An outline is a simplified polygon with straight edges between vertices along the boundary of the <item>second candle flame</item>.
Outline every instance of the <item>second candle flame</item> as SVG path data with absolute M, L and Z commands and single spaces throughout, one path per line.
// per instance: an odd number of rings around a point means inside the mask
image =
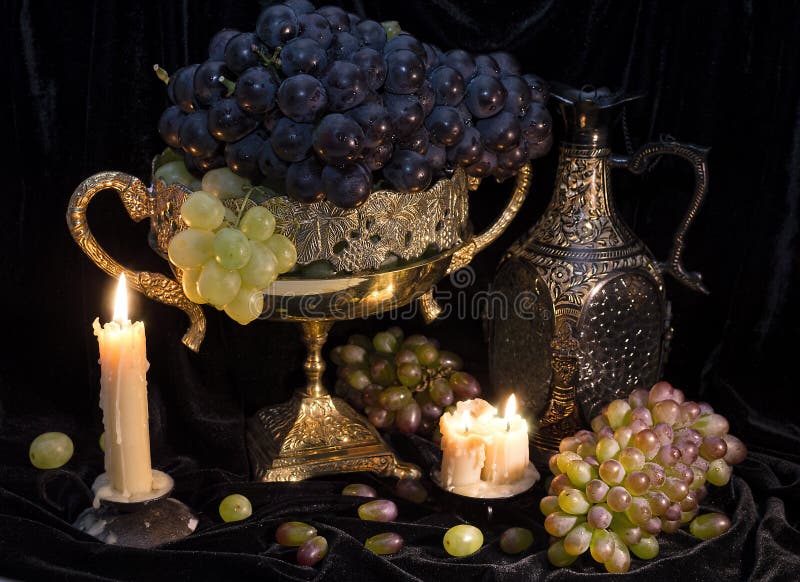
M 509 397 L 505 409 L 505 418 L 507 425 L 507 430 L 510 432 L 511 422 L 516 412 L 516 402 L 515 395 L 512 393 Z
M 128 310 L 127 287 L 125 274 L 122 273 L 116 290 L 114 308 L 113 320 L 120 324 L 126 323 L 128 319 Z

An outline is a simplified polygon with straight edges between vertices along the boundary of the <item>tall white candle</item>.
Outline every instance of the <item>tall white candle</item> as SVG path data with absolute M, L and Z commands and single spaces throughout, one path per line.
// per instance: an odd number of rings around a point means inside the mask
M 516 404 L 515 397 L 512 393 L 507 402 L 504 418 L 494 418 L 495 429 L 486 436 L 485 461 L 481 475 L 481 479 L 490 483 L 499 484 L 511 483 L 520 479 L 530 463 L 527 422 L 516 413 Z
M 105 468 L 111 486 L 116 494 L 127 497 L 149 493 L 153 487 L 153 473 L 151 465 L 149 433 L 146 374 L 149 364 L 146 357 L 145 325 L 140 321 L 131 323 L 127 314 L 127 296 L 125 278 L 123 273 L 117 288 L 113 321 L 106 323 L 101 328 L 98 317 L 92 324 L 99 343 L 101 373 L 100 407 L 103 411 L 103 419 L 105 430 Z

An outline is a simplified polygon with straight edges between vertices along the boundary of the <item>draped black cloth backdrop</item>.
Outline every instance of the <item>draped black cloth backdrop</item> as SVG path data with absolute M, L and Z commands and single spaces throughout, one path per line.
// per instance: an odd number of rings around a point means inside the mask
M 154 465 L 175 475 L 178 496 L 201 514 L 199 532 L 179 543 L 153 552 L 101 545 L 69 525 L 86 503 L 75 480 L 89 484 L 101 470 L 98 348 L 89 326 L 96 315 L 109 320 L 113 283 L 71 241 L 64 220 L 68 197 L 81 180 L 98 171 L 115 168 L 148 179 L 151 157 L 163 148 L 154 127 L 167 98 L 150 67 L 157 61 L 169 70 L 204 59 L 208 39 L 222 26 L 253 30 L 258 2 L 171 1 L 156 3 L 81 2 L 53 3 L 13 1 L 4 5 L 4 162 L 2 274 L 4 346 L 0 360 L 0 575 L 23 580 L 260 580 L 276 578 L 350 580 L 459 579 L 463 580 L 580 579 L 606 574 L 588 558 L 563 571 L 547 565 L 547 540 L 536 503 L 541 490 L 501 516 L 500 524 L 529 526 L 536 534 L 536 547 L 518 558 L 499 552 L 496 529 L 488 528 L 484 549 L 466 559 L 449 558 L 440 545 L 444 529 L 466 517 L 434 500 L 422 507 L 400 501 L 400 524 L 361 523 L 354 515 L 358 500 L 338 495 L 346 481 L 367 481 L 391 496 L 391 485 L 363 475 L 292 484 L 250 484 L 244 436 L 244 420 L 261 406 L 286 400 L 299 381 L 303 351 L 296 326 L 258 322 L 245 328 L 208 309 L 209 330 L 199 355 L 179 344 L 187 322 L 181 312 L 135 296 L 130 313 L 147 325 L 151 435 Z M 668 280 L 676 332 L 665 376 L 694 399 L 707 400 L 731 419 L 732 432 L 745 440 L 752 452 L 729 486 L 714 489 L 705 503 L 733 515 L 733 529 L 722 538 L 704 543 L 685 533 L 662 535 L 662 554 L 649 564 L 634 558 L 630 579 L 793 579 L 800 568 L 797 501 L 800 466 L 794 351 L 800 340 L 798 312 L 798 206 L 800 202 L 800 11 L 794 2 L 610 2 L 381 1 L 340 3 L 347 9 L 377 20 L 398 19 L 406 30 L 445 49 L 507 50 L 518 56 L 525 70 L 555 81 L 647 91 L 647 97 L 629 106 L 612 134 L 620 154 L 665 134 L 710 147 L 710 193 L 688 238 L 687 266 L 702 271 L 712 294 L 702 297 Z M 692 177 L 682 162 L 665 158 L 644 178 L 614 172 L 615 201 L 634 230 L 663 258 L 688 201 Z M 126 265 L 154 270 L 167 267 L 146 245 L 147 224 L 130 223 L 115 195 L 100 196 L 89 213 L 94 232 L 105 247 Z M 551 194 L 557 151 L 534 163 L 535 179 L 529 199 L 506 233 L 475 261 L 476 289 L 487 288 L 502 252 L 536 220 Z M 77 449 L 65 476 L 51 483 L 49 492 L 61 511 L 43 502 L 36 487 L 39 473 L 26 459 L 31 438 L 49 429 L 70 433 Z M 491 395 L 481 321 L 448 319 L 426 328 L 418 319 L 400 322 L 408 332 L 430 333 L 463 356 Z M 309 519 L 331 543 L 330 555 L 313 570 L 296 566 L 293 554 L 273 544 L 274 529 L 282 520 Z M 485 185 L 470 199 L 476 228 L 487 225 L 505 202 L 509 185 Z M 253 501 L 255 516 L 237 525 L 221 525 L 215 506 L 226 493 L 243 492 Z M 403 533 L 408 548 L 388 560 L 363 550 L 365 537 L 389 529 Z M 377 331 L 390 323 L 375 319 L 336 324 L 327 349 L 357 330 Z M 394 439 L 406 458 L 425 464 L 436 450 L 423 440 Z

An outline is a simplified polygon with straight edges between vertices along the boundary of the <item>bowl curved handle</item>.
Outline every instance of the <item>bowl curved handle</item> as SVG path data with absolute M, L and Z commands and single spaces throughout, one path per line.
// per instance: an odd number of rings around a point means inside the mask
M 503 211 L 493 224 L 482 233 L 473 237 L 454 253 L 452 260 L 445 274 L 449 275 L 469 264 L 475 255 L 497 239 L 505 230 L 518 213 L 529 192 L 531 177 L 531 165 L 529 161 L 518 172 L 514 189 Z M 430 289 L 418 299 L 418 305 L 426 323 L 430 323 L 438 317 L 442 310 Z M 480 182 L 476 179 L 470 179 L 470 189 L 477 189 Z
M 83 181 L 72 194 L 67 211 L 66 218 L 71 235 L 83 252 L 100 268 L 113 277 L 118 277 L 124 272 L 129 285 L 149 298 L 181 309 L 188 315 L 191 324 L 181 341 L 193 351 L 198 351 L 205 334 L 206 326 L 205 318 L 200 306 L 190 301 L 185 295 L 179 282 L 160 273 L 133 270 L 125 267 L 116 261 L 97 241 L 90 230 L 86 214 L 88 206 L 95 195 L 101 191 L 111 189 L 117 192 L 130 218 L 137 222 L 151 217 L 153 210 L 153 202 L 144 183 L 137 178 L 122 172 L 107 171 L 96 174 Z
M 518 213 L 527 196 L 530 187 L 531 171 L 530 162 L 523 166 L 517 174 L 514 190 L 503 211 L 493 224 L 482 233 L 473 237 L 454 253 L 452 260 L 446 274 L 450 274 L 469 264 L 476 254 L 485 248 L 500 236 Z

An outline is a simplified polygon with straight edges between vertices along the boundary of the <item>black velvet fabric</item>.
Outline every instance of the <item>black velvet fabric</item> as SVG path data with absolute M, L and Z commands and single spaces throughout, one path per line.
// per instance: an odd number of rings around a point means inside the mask
M 13 0 L 4 7 L 5 138 L 2 249 L 4 348 L 0 357 L 0 576 L 21 580 L 373 580 L 508 580 L 613 578 L 587 557 L 562 570 L 546 564 L 547 538 L 537 506 L 541 486 L 509 506 L 498 506 L 491 523 L 483 523 L 479 507 L 456 506 L 439 494 L 421 507 L 398 499 L 400 518 L 393 524 L 364 523 L 355 516 L 359 500 L 338 495 L 345 482 L 367 482 L 392 497 L 392 483 L 361 474 L 290 484 L 250 483 L 244 433 L 246 418 L 262 406 L 286 400 L 301 380 L 302 349 L 298 329 L 289 324 L 260 322 L 244 328 L 208 309 L 208 335 L 198 355 L 179 344 L 187 322 L 181 312 L 139 297 L 132 298 L 131 315 L 147 324 L 151 439 L 154 465 L 176 477 L 176 495 L 200 514 L 199 530 L 186 540 L 152 551 L 102 545 L 69 525 L 87 502 L 83 492 L 101 470 L 98 348 L 89 326 L 96 315 L 108 320 L 113 284 L 72 242 L 64 222 L 68 197 L 81 180 L 98 171 L 115 168 L 148 179 L 150 158 L 162 148 L 154 126 L 167 100 L 150 67 L 156 61 L 169 70 L 203 59 L 208 38 L 225 25 L 251 30 L 259 10 L 258 2 L 175 1 L 137 4 L 110 2 L 45 3 Z M 703 543 L 684 532 L 661 536 L 661 555 L 648 563 L 634 558 L 629 579 L 793 580 L 800 576 L 799 514 L 800 448 L 793 351 L 800 338 L 798 311 L 798 205 L 800 201 L 800 39 L 800 11 L 796 2 L 553 2 L 501 3 L 485 1 L 410 0 L 401 2 L 342 2 L 343 7 L 379 20 L 396 19 L 417 36 L 444 48 L 513 51 L 527 71 L 578 86 L 588 83 L 646 91 L 647 97 L 629 106 L 612 133 L 616 151 L 624 154 L 664 134 L 711 147 L 709 196 L 687 240 L 686 265 L 703 273 L 712 295 L 702 297 L 668 281 L 676 332 L 665 376 L 693 399 L 709 401 L 731 420 L 731 430 L 749 444 L 750 454 L 727 487 L 714 488 L 704 503 L 731 515 L 734 527 L 723 537 Z M 664 158 L 644 178 L 614 172 L 615 201 L 627 221 L 660 258 L 665 256 L 688 200 L 692 177 L 680 161 Z M 165 270 L 165 265 L 146 245 L 147 224 L 131 224 L 114 195 L 99 196 L 88 216 L 97 238 L 121 262 L 140 269 Z M 532 194 L 506 233 L 475 260 L 475 290 L 487 287 L 503 251 L 538 218 L 551 193 L 557 152 L 536 162 Z M 418 320 L 399 322 L 409 332 L 428 333 L 465 357 L 492 400 L 481 321 L 450 318 L 426 327 Z M 289 519 L 309 520 L 329 539 L 330 555 L 313 569 L 296 566 L 293 553 L 272 543 L 276 524 Z M 49 473 L 45 501 L 39 489 L 43 475 L 27 461 L 28 444 L 48 429 L 70 433 L 77 451 L 62 473 Z M 449 558 L 440 544 L 445 529 L 461 521 L 479 522 L 487 535 L 484 548 L 469 558 Z M 489 224 L 506 199 L 508 186 L 487 184 L 471 197 L 471 215 L 477 229 Z M 528 526 L 537 534 L 534 548 L 520 556 L 505 556 L 498 549 L 499 531 L 510 525 Z M 215 507 L 230 492 L 245 493 L 254 503 L 254 517 L 240 524 L 221 524 Z M 387 559 L 363 550 L 363 540 L 380 531 L 399 531 L 406 539 L 406 549 Z M 403 457 L 430 468 L 437 448 L 424 439 L 392 438 Z M 328 348 L 356 331 L 374 332 L 390 324 L 375 318 L 336 324 Z

